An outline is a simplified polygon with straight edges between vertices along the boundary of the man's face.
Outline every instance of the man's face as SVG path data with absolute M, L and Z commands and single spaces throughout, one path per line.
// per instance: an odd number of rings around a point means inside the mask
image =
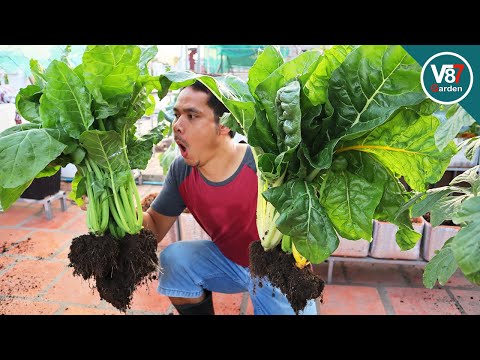
M 201 91 L 197 91 L 189 87 L 181 90 L 174 108 L 175 115 L 175 119 L 173 123 L 174 138 L 187 164 L 193 166 L 201 167 L 213 156 L 220 140 L 219 130 L 219 126 L 215 123 L 214 112 L 207 104 L 209 95 Z

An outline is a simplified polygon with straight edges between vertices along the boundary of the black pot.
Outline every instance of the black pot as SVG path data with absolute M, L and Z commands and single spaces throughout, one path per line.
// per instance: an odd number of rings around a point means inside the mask
M 39 200 L 43 199 L 50 195 L 56 194 L 60 189 L 61 171 L 59 171 L 52 176 L 48 177 L 38 178 L 34 179 L 30 186 L 25 190 L 21 196 L 21 198 L 25 198 Z

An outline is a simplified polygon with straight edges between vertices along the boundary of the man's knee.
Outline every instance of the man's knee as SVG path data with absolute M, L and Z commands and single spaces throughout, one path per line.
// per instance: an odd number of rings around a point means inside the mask
M 183 242 L 176 242 L 168 246 L 161 252 L 160 257 L 160 266 L 164 269 L 180 269 L 186 266 L 191 263 L 191 252 L 188 248 L 187 244 Z

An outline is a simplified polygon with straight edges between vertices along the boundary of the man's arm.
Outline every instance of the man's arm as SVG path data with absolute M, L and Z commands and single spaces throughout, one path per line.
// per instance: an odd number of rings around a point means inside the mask
M 153 232 L 157 240 L 157 244 L 161 242 L 161 241 L 165 236 L 175 222 L 177 218 L 176 216 L 172 217 L 163 215 L 157 212 L 150 207 L 147 212 L 143 212 L 143 224 L 144 228 L 149 230 Z

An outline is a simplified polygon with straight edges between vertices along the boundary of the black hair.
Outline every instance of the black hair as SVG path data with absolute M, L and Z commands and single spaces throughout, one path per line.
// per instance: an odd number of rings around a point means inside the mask
M 206 104 L 214 111 L 215 121 L 218 125 L 220 122 L 220 118 L 224 113 L 229 111 L 223 103 L 202 83 L 197 80 L 195 83 L 189 86 L 195 90 L 203 92 L 209 95 L 209 98 Z M 235 135 L 235 132 L 232 130 L 230 130 L 229 134 L 232 139 Z

